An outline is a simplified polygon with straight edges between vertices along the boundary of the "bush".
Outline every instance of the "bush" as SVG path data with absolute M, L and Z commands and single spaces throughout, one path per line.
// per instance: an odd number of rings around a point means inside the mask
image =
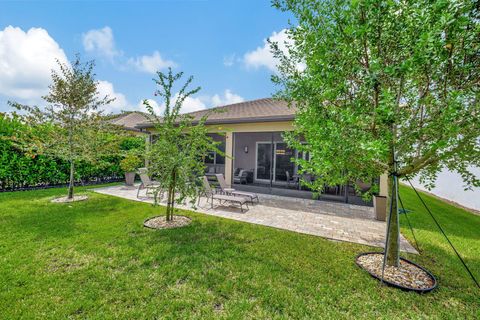
M 69 177 L 69 164 L 65 161 L 46 155 L 28 154 L 20 149 L 15 143 L 15 137 L 27 128 L 19 122 L 15 115 L 10 116 L 0 113 L 0 191 L 4 191 L 61 185 L 68 183 Z M 104 157 L 95 163 L 83 162 L 76 163 L 75 182 L 81 184 L 112 181 L 118 181 L 123 179 L 120 164 L 121 157 L 119 153 Z M 125 145 L 129 147 L 138 146 L 142 146 L 141 138 L 137 137 L 127 137 Z

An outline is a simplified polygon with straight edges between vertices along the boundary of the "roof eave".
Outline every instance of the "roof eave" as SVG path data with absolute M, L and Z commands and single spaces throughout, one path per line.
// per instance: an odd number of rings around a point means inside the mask
M 250 118 L 228 119 L 211 119 L 206 121 L 205 124 L 208 125 L 234 124 L 247 123 L 275 122 L 290 121 L 294 120 L 295 115 L 285 115 L 283 116 L 278 116 L 260 117 Z M 155 126 L 150 123 L 143 123 L 136 125 L 136 128 L 142 129 L 151 128 Z M 193 124 L 197 124 L 200 122 L 197 120 L 192 122 Z

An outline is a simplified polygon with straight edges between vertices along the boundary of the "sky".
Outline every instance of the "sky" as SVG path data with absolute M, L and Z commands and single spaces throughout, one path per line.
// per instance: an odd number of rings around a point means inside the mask
M 94 59 L 96 63 L 96 78 L 99 82 L 99 92 L 117 98 L 104 111 L 116 113 L 122 110 L 144 110 L 141 100 L 154 98 L 155 84 L 152 80 L 157 70 L 165 72 L 168 67 L 194 77 L 194 85 L 202 87 L 200 92 L 185 102 L 184 112 L 271 96 L 277 89 L 270 80 L 277 64 L 265 41 L 269 38 L 281 44 L 287 40 L 284 29 L 289 27 L 290 15 L 272 8 L 269 0 L 221 0 L 107 1 L 0 1 L 0 111 L 12 111 L 7 104 L 9 100 L 29 104 L 45 105 L 41 97 L 48 92 L 51 70 L 56 68 L 55 59 L 65 62 L 72 61 L 78 52 L 84 61 Z M 161 101 L 152 104 L 161 112 Z

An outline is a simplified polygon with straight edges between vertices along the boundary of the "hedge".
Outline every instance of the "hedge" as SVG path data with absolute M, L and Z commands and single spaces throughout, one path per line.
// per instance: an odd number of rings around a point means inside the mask
M 1 157 L 0 158 L 0 191 L 8 191 L 53 186 L 58 186 L 67 184 L 69 180 L 69 164 L 64 161 L 50 157 L 40 155 L 33 157 L 26 156 L 13 148 L 6 146 L 0 142 Z M 101 164 L 79 163 L 76 168 L 76 183 L 81 184 L 86 184 L 96 182 L 118 181 L 122 179 L 122 172 L 118 165 L 120 157 L 109 159 L 111 163 L 105 162 Z
M 15 131 L 22 130 L 22 125 L 15 118 L 0 113 L 0 192 L 6 191 L 21 190 L 54 186 L 61 186 L 67 184 L 69 180 L 69 164 L 65 161 L 50 156 L 40 155 L 31 156 L 24 153 L 13 145 L 9 138 L 15 134 Z M 123 173 L 119 165 L 122 158 L 119 154 L 102 159 L 95 163 L 91 163 L 81 162 L 76 164 L 75 176 L 76 184 L 86 184 L 119 181 L 123 179 Z M 131 137 L 125 139 L 121 148 L 124 150 L 136 147 L 142 148 L 142 138 Z

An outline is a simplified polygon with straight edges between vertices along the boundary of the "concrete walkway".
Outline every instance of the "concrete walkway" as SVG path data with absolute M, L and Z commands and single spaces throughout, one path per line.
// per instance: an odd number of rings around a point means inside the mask
M 367 207 L 337 203 L 259 194 L 259 204 L 250 205 L 250 209 L 242 214 L 238 208 L 221 206 L 215 203 L 213 210 L 205 197 L 201 199 L 199 207 L 194 211 L 215 216 L 288 230 L 322 237 L 335 240 L 344 241 L 379 247 L 384 247 L 386 223 L 373 220 L 373 208 Z M 137 199 L 137 189 L 123 186 L 112 186 L 93 189 L 95 192 L 141 202 L 153 203 L 153 199 L 144 197 Z M 401 235 L 401 250 L 412 253 L 418 252 Z M 188 205 L 178 205 L 181 209 L 194 210 Z M 140 195 L 145 195 L 143 190 Z

